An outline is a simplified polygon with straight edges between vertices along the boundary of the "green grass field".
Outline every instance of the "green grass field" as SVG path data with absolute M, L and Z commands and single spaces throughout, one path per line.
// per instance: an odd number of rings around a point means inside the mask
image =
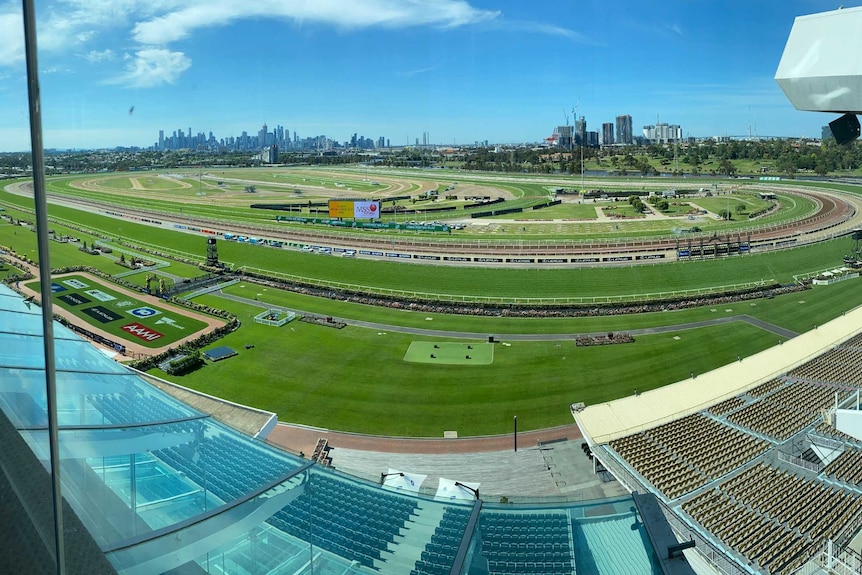
M 718 316 L 745 314 L 799 333 L 809 330 L 815 324 L 822 324 L 862 304 L 862 279 L 853 279 L 829 286 L 817 286 L 808 291 L 788 294 L 769 299 L 764 298 L 714 307 L 699 307 L 669 311 L 620 315 L 548 318 L 495 317 L 446 314 L 379 307 L 315 297 L 282 290 L 262 288 L 253 284 L 237 284 L 223 290 L 227 294 L 253 299 L 259 292 L 264 305 L 271 305 L 323 315 L 395 326 L 474 333 L 482 339 L 487 335 L 523 334 L 563 334 L 598 333 L 677 325 L 713 319 Z
M 302 168 L 274 170 L 235 169 L 208 173 L 203 197 L 197 197 L 204 180 L 198 181 L 198 173 L 185 172 L 186 177 L 175 180 L 161 177 L 155 172 L 137 172 L 129 175 L 65 176 L 49 179 L 46 186 L 53 193 L 89 200 L 109 201 L 117 206 L 157 209 L 162 213 L 191 215 L 239 223 L 252 223 L 259 226 L 272 224 L 275 216 L 267 210 L 250 209 L 252 203 L 264 201 L 286 201 L 294 203 L 331 197 L 330 190 L 341 189 L 365 193 L 387 185 L 371 186 L 374 176 L 345 168 L 321 170 Z M 552 190 L 560 185 L 569 186 L 575 181 L 569 176 L 558 176 L 545 183 L 526 182 L 525 177 L 515 174 L 504 177 L 478 174 L 456 174 L 476 185 L 509 192 L 515 197 L 504 204 L 507 208 L 524 207 L 524 214 L 504 214 L 501 219 L 532 219 L 595 220 L 595 214 L 565 205 L 549 207 L 536 214 L 531 208 L 552 198 Z M 683 226 L 677 221 L 664 219 L 639 223 L 634 213 L 626 213 L 627 224 L 610 226 L 600 221 L 582 221 L 550 230 L 535 226 L 497 227 L 492 231 L 498 239 L 546 239 L 569 237 L 582 239 L 599 235 L 610 238 L 667 237 Z M 754 221 L 740 216 L 730 221 L 706 220 L 698 224 L 705 232 L 735 230 L 789 221 L 814 210 L 814 202 L 797 196 L 794 201 L 782 201 L 782 209 Z M 604 189 L 648 191 L 678 185 L 696 191 L 697 181 L 668 178 L 645 180 L 614 178 L 601 185 Z M 457 211 L 433 213 L 433 218 L 442 220 L 469 217 L 470 212 L 483 211 L 484 208 L 463 209 L 464 202 L 456 202 Z M 432 181 L 431 188 L 437 188 L 439 179 L 408 170 L 382 172 L 387 176 Z M 718 180 L 712 178 L 710 186 L 718 181 L 727 189 L 743 186 L 750 197 L 759 185 L 756 181 Z M 461 240 L 484 236 L 488 229 L 470 226 L 456 232 L 452 239 Z M 425 204 L 442 207 L 445 203 L 400 201 L 406 209 L 420 208 Z M 294 184 L 304 183 L 322 187 L 308 188 L 299 195 L 295 194 Z M 256 184 L 258 194 L 236 194 L 250 183 Z M 354 233 L 319 225 L 320 230 L 341 235 Z M 131 178 L 148 189 L 131 191 Z M 402 237 L 404 233 L 388 232 L 393 237 Z M 286 187 L 273 187 L 272 182 L 281 182 Z M 423 214 L 410 214 L 416 219 L 424 219 Z M 306 211 L 301 214 L 307 217 L 317 215 Z M 181 181 L 192 187 L 177 187 Z M 384 220 L 398 219 L 391 216 L 384 216 Z M 262 200 L 265 191 L 270 200 Z M 96 189 L 81 189 L 85 185 Z
M 456 430 L 462 436 L 508 432 L 514 414 L 525 430 L 571 423 L 568 404 L 578 401 L 594 404 L 687 378 L 691 372 L 701 373 L 777 344 L 777 336 L 740 322 L 724 325 L 637 338 L 636 344 L 575 348 L 573 341 L 511 342 L 511 346 L 496 345 L 493 364 L 468 368 L 460 365 L 434 365 L 404 362 L 404 355 L 416 336 L 354 327 L 338 330 L 297 321 L 277 330 L 250 321 L 261 309 L 210 295 L 195 300 L 237 313 L 244 326 L 218 342 L 240 351 L 237 357 L 213 364 L 181 378 L 170 378 L 158 370 L 150 372 L 189 387 L 252 406 L 275 411 L 281 420 L 335 429 L 376 434 L 412 436 L 441 436 L 444 430 Z M 427 338 L 442 345 L 452 340 Z
M 619 316 L 549 318 L 461 316 L 373 307 L 240 284 L 225 291 L 250 298 L 262 293 L 260 307 L 209 295 L 194 300 L 236 313 L 243 325 L 217 343 L 238 349 L 240 355 L 173 380 L 189 387 L 277 413 L 282 420 L 342 430 L 392 435 L 441 436 L 444 430 L 457 430 L 461 436 L 508 432 L 514 414 L 527 430 L 572 422 L 567 405 L 577 401 L 594 404 L 685 379 L 777 344 L 782 338 L 741 321 L 694 329 L 675 329 L 668 333 L 637 336 L 634 344 L 581 348 L 574 347 L 574 334 L 628 331 L 746 314 L 797 332 L 804 332 L 862 303 L 861 279 L 797 293 L 712 307 Z M 608 268 L 534 269 L 449 268 L 328 257 L 220 241 L 221 260 L 297 276 L 313 283 L 357 286 L 467 298 L 629 298 L 636 302 L 649 294 L 771 279 L 791 283 L 793 275 L 838 266 L 850 243 L 846 240 L 835 240 L 793 250 L 708 261 Z M 204 238 L 51 204 L 49 211 L 59 233 L 65 221 L 132 242 L 203 261 Z M 512 346 L 494 345 L 493 363 L 472 366 L 406 361 L 412 344 L 422 343 L 417 353 L 430 356 L 435 346 L 455 346 L 453 360 L 466 355 L 463 342 L 398 332 L 396 326 L 475 333 L 477 345 L 491 334 Z M 269 305 L 381 324 L 381 329 L 349 326 L 342 331 L 297 321 L 278 329 L 253 323 L 253 317 Z M 628 220 L 616 231 L 614 223 L 532 224 L 530 239 L 565 237 L 571 228 L 589 238 L 608 230 L 608 236 L 661 233 L 651 222 Z M 471 181 L 484 185 L 506 185 L 524 206 L 548 196 L 548 185 L 516 176 L 505 181 L 479 173 Z M 122 269 L 105 257 L 82 254 L 74 244 L 51 244 L 52 265 L 101 265 L 115 272 Z M 21 253 L 35 252 L 35 234 L 20 226 L 0 225 L 0 245 L 13 245 Z M 217 190 L 208 201 L 189 210 L 212 217 L 252 217 L 234 206 L 219 206 Z M 487 226 L 489 237 L 518 237 L 523 226 L 515 222 Z M 562 341 L 506 341 L 506 334 L 572 334 Z M 800 201 L 782 206 L 783 217 L 802 215 L 812 207 Z M 344 170 L 344 179 L 331 170 L 321 177 L 340 182 L 363 179 L 361 172 Z M 166 271 L 184 277 L 201 274 L 193 266 L 172 265 Z M 33 201 L 0 192 L 0 200 L 25 208 Z M 640 183 L 613 181 L 621 190 Z M 144 186 L 150 175 L 136 174 Z M 90 243 L 93 236 L 73 231 Z M 698 185 L 681 179 L 679 185 Z M 181 209 L 176 203 L 165 211 Z
M 293 278 L 319 285 L 352 287 L 373 291 L 395 290 L 434 297 L 439 293 L 454 299 L 459 297 L 519 300 L 557 298 L 579 299 L 632 296 L 642 298 L 647 295 L 714 286 L 724 286 L 771 279 L 781 282 L 793 281 L 793 275 L 821 270 L 840 263 L 849 246 L 848 240 L 839 239 L 792 250 L 714 260 L 606 268 L 529 269 L 459 268 L 400 264 L 400 263 L 325 257 L 288 250 L 265 248 L 232 242 L 219 242 L 221 260 L 288 275 Z M 118 233 L 120 226 L 124 240 L 157 246 L 199 261 L 205 258 L 205 239 L 176 231 L 162 229 L 52 205 L 51 212 L 57 216 L 107 234 Z M 103 258 L 83 254 L 71 245 L 57 247 L 58 261 L 53 266 L 79 264 L 81 254 L 95 262 Z M 35 258 L 35 235 L 19 227 L 16 231 L 19 244 L 23 233 L 31 243 L 31 256 Z M 0 227 L 0 244 L 16 239 L 8 237 L 14 226 Z M 24 198 L 0 194 L 19 202 Z M 115 263 L 99 263 L 116 267 Z
M 507 341 L 506 333 L 601 333 L 680 324 L 746 314 L 797 332 L 807 331 L 862 303 L 862 278 L 803 292 L 712 307 L 620 316 L 546 319 L 451 316 L 373 307 L 239 284 L 228 289 L 232 294 L 258 298 L 269 304 L 387 325 L 496 335 L 497 341 L 512 345 L 495 344 L 493 364 L 471 367 L 405 362 L 405 354 L 417 341 L 417 336 L 384 329 L 349 327 L 339 330 L 297 322 L 276 330 L 250 321 L 263 308 L 230 301 L 213 294 L 195 300 L 237 313 L 244 327 L 219 342 L 239 350 L 240 355 L 181 378 L 168 378 L 202 391 L 277 412 L 283 420 L 336 429 L 388 435 L 439 436 L 446 430 L 456 430 L 462 435 L 505 433 L 515 414 L 526 430 L 572 422 L 566 406 L 577 400 L 592 404 L 659 387 L 709 370 L 779 343 L 782 338 L 742 322 L 636 337 L 636 344 L 575 348 L 573 338 L 562 341 Z M 437 353 L 432 345 L 462 347 L 468 344 L 444 338 L 422 338 L 423 354 Z
M 412 363 L 423 363 L 435 365 L 457 365 L 465 367 L 487 365 L 493 363 L 494 355 L 494 344 L 488 343 L 480 343 L 413 341 L 409 346 L 404 356 L 404 361 Z
M 86 323 L 111 334 L 119 339 L 152 348 L 162 347 L 204 329 L 205 323 L 187 316 L 180 310 L 169 305 L 153 306 L 111 288 L 104 283 L 80 275 L 71 275 L 54 279 L 52 287 L 54 304 L 67 310 Z M 39 291 L 39 282 L 29 282 L 28 287 Z

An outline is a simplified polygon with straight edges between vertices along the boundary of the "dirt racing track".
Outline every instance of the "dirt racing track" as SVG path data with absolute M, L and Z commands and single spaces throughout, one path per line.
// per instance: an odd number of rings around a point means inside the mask
M 762 226 L 754 229 L 711 236 L 692 236 L 682 238 L 646 239 L 642 241 L 552 240 L 495 241 L 490 239 L 459 241 L 455 238 L 437 239 L 412 236 L 401 238 L 379 238 L 372 234 L 351 236 L 283 227 L 231 225 L 229 229 L 224 229 L 225 223 L 198 218 L 186 218 L 180 223 L 192 229 L 215 229 L 218 235 L 226 232 L 307 244 L 314 248 L 329 247 L 336 253 L 348 249 L 356 250 L 360 256 L 456 265 L 473 264 L 485 265 L 576 264 L 609 264 L 654 263 L 658 260 L 673 261 L 680 258 L 680 250 L 702 247 L 700 254 L 704 257 L 721 253 L 721 245 L 747 244 L 751 249 L 760 251 L 792 247 L 826 240 L 850 233 L 854 228 L 862 226 L 862 201 L 850 195 L 822 192 L 789 186 L 770 188 L 781 193 L 803 195 L 814 201 L 817 207 L 814 213 L 793 222 Z M 134 217 L 157 217 L 161 214 L 126 211 Z
M 564 239 L 552 240 L 503 240 L 487 239 L 459 240 L 457 236 L 431 238 L 413 235 L 380 237 L 377 233 L 333 234 L 320 228 L 312 229 L 281 225 L 247 225 L 210 218 L 164 213 L 155 208 L 145 210 L 79 199 L 69 196 L 49 193 L 49 201 L 88 211 L 97 210 L 106 215 L 204 235 L 244 235 L 310 246 L 316 251 L 323 249 L 335 254 L 354 249 L 359 257 L 443 265 L 520 266 L 599 265 L 627 265 L 712 257 L 755 251 L 768 251 L 819 242 L 848 234 L 856 228 L 862 228 L 862 199 L 854 195 L 785 184 L 766 187 L 758 185 L 757 190 L 807 197 L 817 207 L 812 213 L 792 221 L 709 235 L 703 234 L 635 240 Z M 6 187 L 9 192 L 32 196 L 30 184 L 13 184 Z M 96 180 L 87 183 L 90 190 L 96 187 Z

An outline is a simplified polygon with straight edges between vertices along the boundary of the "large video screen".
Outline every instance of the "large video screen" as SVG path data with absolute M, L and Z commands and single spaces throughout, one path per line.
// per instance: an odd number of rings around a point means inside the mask
M 336 218 L 363 219 L 379 219 L 380 215 L 380 202 L 375 200 L 371 201 L 347 200 L 329 200 L 329 218 Z

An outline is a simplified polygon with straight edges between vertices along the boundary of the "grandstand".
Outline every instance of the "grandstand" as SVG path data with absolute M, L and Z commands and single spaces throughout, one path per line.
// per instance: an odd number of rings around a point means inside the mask
M 813 573 L 826 561 L 842 563 L 848 573 L 859 572 L 858 540 L 862 529 L 862 440 L 837 430 L 831 423 L 835 409 L 858 405 L 860 388 L 859 366 L 862 361 L 861 309 L 857 310 L 774 348 L 708 374 L 637 396 L 572 412 L 597 459 L 630 490 L 655 492 L 678 537 L 694 539 L 725 572 L 778 574 Z
M 65 553 L 67 573 L 208 573 L 250 575 L 254 573 L 363 573 L 433 575 L 448 573 L 499 574 L 528 573 L 543 574 L 692 573 L 684 558 L 667 559 L 667 547 L 678 542 L 662 535 L 662 527 L 641 512 L 642 501 L 632 497 L 587 501 L 554 501 L 529 505 L 452 499 L 396 492 L 279 450 L 264 442 L 267 424 L 250 437 L 162 392 L 149 377 L 118 364 L 64 327 L 55 324 L 57 404 L 61 480 L 67 513 L 78 518 L 83 528 L 70 530 L 67 536 L 77 544 Z M 39 572 L 29 566 L 39 556 L 52 565 L 52 518 L 40 523 L 32 518 L 51 489 L 33 489 L 49 478 L 48 413 L 39 308 L 30 309 L 19 295 L 0 284 L 0 470 L 0 496 L 11 492 L 21 508 L 4 503 L 0 532 L 4 537 L 4 553 L 20 572 Z M 12 531 L 1 529 L 9 520 L 17 525 Z

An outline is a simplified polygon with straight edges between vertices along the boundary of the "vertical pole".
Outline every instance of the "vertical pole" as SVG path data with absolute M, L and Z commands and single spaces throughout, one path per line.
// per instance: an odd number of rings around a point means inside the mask
M 517 416 L 514 416 L 514 432 L 513 436 L 514 442 L 514 451 L 517 452 Z
M 130 520 L 133 526 L 132 533 L 137 536 L 138 517 L 137 516 L 137 495 L 136 472 L 136 453 L 129 454 L 130 476 Z
M 65 560 L 58 434 L 52 298 L 48 235 L 47 205 L 45 191 L 40 91 L 38 76 L 35 9 L 33 0 L 22 0 L 28 92 L 29 115 L 34 191 L 34 202 L 39 265 L 46 389 L 53 510 L 56 564 L 56 572 L 60 575 L 65 574 Z

